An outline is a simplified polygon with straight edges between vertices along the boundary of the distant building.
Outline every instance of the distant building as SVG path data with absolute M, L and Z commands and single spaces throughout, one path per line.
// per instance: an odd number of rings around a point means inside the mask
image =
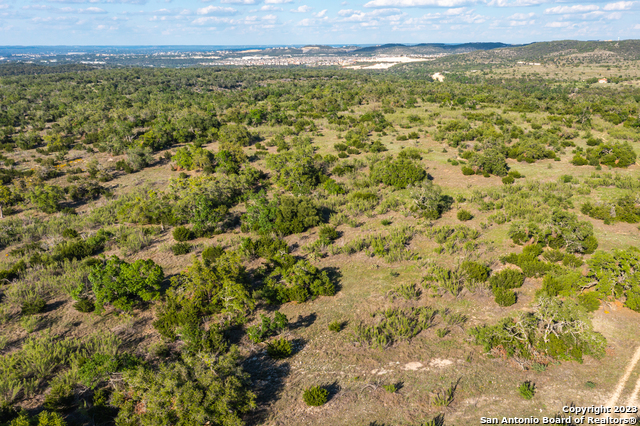
M 445 78 L 441 73 L 437 72 L 431 76 L 434 81 L 436 81 L 443 82 Z
M 605 84 L 608 83 L 608 82 L 607 78 L 602 78 L 598 80 L 598 84 L 599 83 Z

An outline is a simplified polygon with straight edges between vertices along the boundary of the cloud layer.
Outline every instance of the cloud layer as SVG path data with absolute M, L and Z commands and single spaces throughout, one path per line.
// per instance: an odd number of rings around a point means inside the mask
M 7 45 L 64 44 L 157 44 L 246 45 L 325 43 L 330 44 L 377 44 L 391 42 L 417 43 L 426 42 L 502 41 L 509 43 L 524 43 L 533 41 L 571 38 L 590 39 L 640 38 L 640 0 L 603 1 L 545 0 L 370 0 L 356 1 L 286 0 L 30 0 L 24 3 L 16 0 L 0 0 L 0 43 Z

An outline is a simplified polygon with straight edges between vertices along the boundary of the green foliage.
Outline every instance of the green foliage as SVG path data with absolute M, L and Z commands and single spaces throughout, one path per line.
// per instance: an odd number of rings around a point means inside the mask
M 36 296 L 30 300 L 26 300 L 21 307 L 21 311 L 22 315 L 33 315 L 44 311 L 46 305 L 46 301 L 42 298 Z
M 588 355 L 598 357 L 603 356 L 606 345 L 606 341 L 602 335 L 593 331 L 592 326 L 588 319 L 586 311 L 576 303 L 570 300 L 563 301 L 557 298 L 539 297 L 535 311 L 527 313 L 519 313 L 515 318 L 505 318 L 501 320 L 495 326 L 483 326 L 474 328 L 470 333 L 475 339 L 476 344 L 483 345 L 486 352 L 493 352 L 515 358 L 527 365 L 531 363 L 541 355 L 548 356 L 561 360 L 571 360 L 582 361 L 582 355 Z
M 518 288 L 522 286 L 524 282 L 525 278 L 524 274 L 514 269 L 506 268 L 497 273 L 495 273 L 489 278 L 489 282 L 492 288 L 511 289 Z
M 138 260 L 130 264 L 114 256 L 113 257 L 92 268 L 89 278 L 91 285 L 91 291 L 95 297 L 95 308 L 98 313 L 102 312 L 105 304 L 110 304 L 120 310 L 129 311 L 142 302 L 153 300 L 159 297 L 160 284 L 164 278 L 163 270 L 151 260 Z M 85 298 L 89 290 L 84 283 L 80 283 L 74 291 L 73 296 L 78 300 Z
M 218 132 L 218 139 L 221 144 L 229 145 L 246 146 L 250 144 L 251 140 L 251 136 L 248 130 L 245 126 L 238 124 L 228 124 L 221 127 Z
M 73 305 L 76 310 L 83 313 L 87 313 L 92 312 L 95 310 L 95 306 L 94 302 L 88 299 L 83 299 L 78 300 L 78 301 Z
M 370 178 L 375 183 L 384 183 L 385 185 L 392 186 L 398 189 L 403 189 L 410 185 L 414 185 L 424 180 L 427 176 L 426 171 L 419 165 L 408 159 L 400 158 L 393 160 L 390 156 L 376 163 L 370 168 Z
M 474 217 L 473 216 L 469 211 L 462 209 L 458 211 L 456 217 L 457 215 L 458 220 L 463 221 L 467 221 L 472 219 Z
M 259 343 L 272 336 L 280 334 L 286 330 L 289 324 L 286 316 L 278 311 L 276 311 L 273 320 L 261 313 L 259 324 L 253 325 L 247 329 L 247 335 L 252 342 Z
M 289 246 L 285 240 L 267 235 L 263 235 L 259 239 L 254 240 L 249 237 L 244 238 L 241 243 L 240 250 L 244 255 L 252 259 L 258 257 L 268 259 L 289 253 Z
M 343 323 L 339 321 L 333 321 L 328 325 L 328 329 L 331 331 L 336 332 L 336 333 L 341 331 L 343 327 Z
M 192 249 L 192 245 L 186 242 L 182 242 L 184 243 L 177 243 L 170 246 L 170 249 L 173 254 L 177 256 L 178 255 L 184 255 L 190 253 Z
M 183 226 L 179 226 L 174 228 L 172 234 L 174 239 L 179 242 L 184 242 L 193 239 L 194 235 L 192 231 L 188 228 Z
M 328 225 L 324 225 L 320 227 L 318 234 L 320 242 L 321 240 L 324 244 L 328 244 L 339 237 L 339 234 L 335 227 Z
M 427 180 L 415 186 L 411 193 L 411 198 L 413 202 L 412 209 L 416 211 L 425 218 L 434 220 L 440 218 L 441 215 L 450 208 L 453 200 L 448 195 L 442 195 L 442 191 L 440 187 L 433 184 L 431 181 Z
M 201 170 L 207 168 L 212 168 L 214 160 L 213 155 L 210 151 L 197 146 L 190 144 L 186 146 L 178 149 L 172 159 L 180 169 L 187 170 Z
M 166 303 L 160 306 L 154 326 L 165 338 L 176 339 L 178 329 L 184 328 L 198 332 L 203 316 L 219 315 L 224 323 L 231 324 L 236 324 L 244 322 L 247 314 L 256 304 L 249 292 L 246 271 L 237 252 L 228 251 L 211 263 L 206 264 L 194 258 L 193 264 L 179 275 L 171 278 L 171 287 L 166 294 Z
M 640 251 L 631 250 L 616 250 L 609 253 L 601 251 L 596 252 L 587 262 L 590 268 L 588 279 L 596 282 L 595 289 L 602 297 L 621 298 L 625 299 L 624 305 L 640 313 Z
M 239 353 L 233 348 L 228 354 L 216 357 L 205 354 L 198 356 L 184 356 L 182 361 L 163 364 L 155 371 L 143 367 L 123 372 L 123 389 L 114 392 L 111 402 L 120 409 L 115 423 L 138 426 L 156 424 L 169 424 L 180 426 L 209 423 L 224 426 L 236 426 L 242 423 L 242 416 L 255 407 L 255 395 L 247 389 L 246 384 L 248 377 L 237 364 Z M 141 403 L 145 405 L 144 412 L 138 409 Z
M 320 386 L 314 386 L 304 390 L 303 395 L 303 399 L 308 406 L 322 406 L 327 402 L 329 394 L 328 390 Z
M 287 358 L 291 356 L 293 350 L 291 342 L 283 337 L 274 340 L 267 344 L 267 353 L 271 358 L 279 360 Z
M 602 203 L 594 203 L 588 202 L 582 205 L 581 210 L 582 213 L 594 218 L 602 220 L 607 224 L 610 224 L 619 221 L 630 223 L 636 223 L 640 222 L 640 206 L 638 206 L 637 199 L 629 195 L 627 195 L 618 199 L 614 204 Z
M 203 261 L 208 262 L 213 262 L 224 254 L 224 248 L 219 245 L 212 245 L 204 249 L 202 253 L 202 257 Z
M 497 287 L 493 291 L 495 297 L 495 301 L 499 306 L 506 307 L 510 306 L 516 303 L 517 299 L 517 296 L 515 292 L 504 288 Z
M 36 186 L 26 195 L 30 202 L 32 204 L 39 210 L 45 213 L 54 213 L 60 210 L 59 202 L 65 199 L 64 193 L 60 187 L 53 185 L 44 185 L 40 186 Z
M 138 367 L 141 363 L 137 357 L 127 353 L 113 355 L 107 354 L 95 354 L 87 359 L 83 360 L 78 371 L 78 377 L 80 382 L 84 385 L 93 389 L 103 381 L 109 378 L 113 374 Z
M 262 291 L 265 298 L 268 302 L 273 304 L 286 303 L 290 301 L 303 302 L 321 296 L 331 296 L 335 294 L 336 290 L 335 285 L 325 271 L 321 271 L 312 265 L 306 260 L 299 260 L 295 261 L 291 256 L 285 255 L 280 262 L 276 261 L 277 265 L 271 273 L 265 280 Z
M 277 197 L 269 201 L 264 193 L 262 192 L 248 199 L 247 204 L 247 213 L 242 217 L 243 227 L 247 230 L 252 230 L 264 235 L 266 235 L 274 233 L 283 236 L 302 232 L 311 227 L 318 225 L 321 222 L 318 210 L 311 200 L 301 197 L 295 197 L 287 196 Z
M 473 283 L 482 283 L 487 281 L 491 272 L 491 269 L 484 265 L 476 262 L 470 261 L 465 261 L 461 264 L 461 268 L 465 273 L 468 280 Z
M 585 310 L 589 312 L 593 312 L 599 309 L 600 305 L 600 300 L 599 296 L 597 292 L 589 292 L 578 295 L 578 302 L 581 306 L 585 308 Z
M 274 171 L 274 179 L 278 185 L 296 194 L 309 194 L 320 182 L 320 178 L 322 175 L 322 165 L 316 162 L 314 154 L 315 150 L 311 144 L 310 139 L 306 138 L 304 139 L 296 139 L 292 149 L 288 151 L 278 154 L 270 154 L 267 158 L 266 164 L 270 169 Z
M 536 392 L 535 384 L 529 381 L 525 381 L 518 387 L 518 391 L 519 393 L 524 399 L 529 400 L 533 398 Z
M 378 317 L 380 321 L 375 325 L 368 326 L 362 323 L 357 324 L 353 332 L 353 337 L 355 341 L 363 345 L 384 349 L 398 340 L 410 340 L 420 333 L 421 331 L 429 329 L 434 323 L 437 310 L 427 306 L 407 309 L 392 308 L 374 313 L 372 317 Z
M 395 384 L 388 384 L 382 386 L 384 390 L 388 392 L 389 393 L 395 393 L 399 390 L 398 389 Z
M 23 411 L 18 417 L 9 422 L 6 426 L 66 426 L 67 424 L 61 415 L 53 412 L 44 411 L 37 415 L 38 416 L 30 417 Z

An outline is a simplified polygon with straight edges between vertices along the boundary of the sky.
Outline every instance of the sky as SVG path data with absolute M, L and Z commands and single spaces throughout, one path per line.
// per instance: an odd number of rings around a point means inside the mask
M 640 0 L 602 1 L 494 0 L 233 0 L 0 0 L 0 45 L 243 45 L 348 44 L 489 42 L 520 43 L 566 39 L 599 40 L 640 38 Z

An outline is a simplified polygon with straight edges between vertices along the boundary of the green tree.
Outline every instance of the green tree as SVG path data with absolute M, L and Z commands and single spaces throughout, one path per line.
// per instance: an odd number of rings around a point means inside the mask
M 0 219 L 4 218 L 4 209 L 12 204 L 14 199 L 13 194 L 10 189 L 6 186 L 0 183 Z
M 59 187 L 54 185 L 42 185 L 40 186 L 36 186 L 29 192 L 27 197 L 31 203 L 36 206 L 36 208 L 45 213 L 56 213 L 59 209 L 59 202 L 65 199 L 63 190 Z
M 129 311 L 142 301 L 150 301 L 159 297 L 160 284 L 164 278 L 163 269 L 151 260 L 138 260 L 130 264 L 114 256 L 103 263 L 93 267 L 88 277 L 91 284 L 91 291 L 96 299 L 95 306 L 98 313 L 102 312 L 105 304 L 110 304 L 116 308 L 125 311 Z M 73 294 L 77 300 L 86 298 L 89 291 L 85 283 L 80 283 L 76 288 Z

